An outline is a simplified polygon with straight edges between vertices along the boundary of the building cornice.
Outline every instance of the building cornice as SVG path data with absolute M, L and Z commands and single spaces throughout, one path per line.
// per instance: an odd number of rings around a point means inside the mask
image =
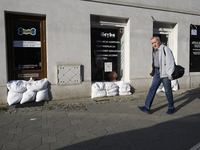
M 147 9 L 155 10 L 164 11 L 178 13 L 184 14 L 195 15 L 200 15 L 200 11 L 194 11 L 194 10 L 192 11 L 177 9 L 172 8 L 168 7 L 154 6 L 146 4 L 135 3 L 131 2 L 124 1 L 114 0 L 81 0 L 84 1 L 92 2 L 101 3 L 113 5 L 116 5 L 129 7 L 133 7 Z

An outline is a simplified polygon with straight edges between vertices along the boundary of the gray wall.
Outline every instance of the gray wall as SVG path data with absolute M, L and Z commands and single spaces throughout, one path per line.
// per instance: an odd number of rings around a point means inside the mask
M 125 66 L 130 68 L 129 77 L 131 78 L 127 81 L 138 91 L 147 91 L 151 83 L 152 79 L 149 75 L 151 68 L 151 49 L 152 51 L 150 40 L 153 34 L 153 21 L 151 17 L 152 15 L 157 21 L 175 23 L 177 28 L 172 33 L 177 36 L 175 41 L 176 45 L 175 50 L 177 63 L 182 65 L 186 68 L 186 72 L 183 78 L 179 79 L 180 87 L 183 88 L 192 86 L 193 87 L 199 86 L 200 78 L 199 79 L 200 73 L 189 73 L 189 57 L 190 23 L 200 24 L 199 9 L 200 2 L 193 1 L 179 0 L 160 1 L 154 0 L 147 4 L 146 0 L 119 0 L 115 2 L 115 0 L 103 0 L 100 2 L 76 0 L 61 0 L 57 1 L 53 0 L 35 0 L 34 2 L 30 0 L 22 0 L 18 1 L 14 0 L 0 0 L 0 50 L 1 56 L 0 63 L 1 70 L 0 77 L 0 103 L 6 103 L 7 93 L 6 83 L 8 82 L 6 49 L 5 20 L 4 14 L 8 12 L 46 16 L 47 50 L 47 77 L 51 85 L 51 90 L 54 100 L 63 99 L 70 99 L 75 98 L 90 97 L 91 89 L 91 63 L 90 30 L 90 15 L 94 14 L 98 15 L 129 18 L 130 26 L 129 30 L 130 34 L 129 41 L 130 39 L 130 62 Z M 67 86 L 57 86 L 57 65 L 66 65 L 68 64 L 82 64 L 84 67 L 84 76 L 82 84 Z

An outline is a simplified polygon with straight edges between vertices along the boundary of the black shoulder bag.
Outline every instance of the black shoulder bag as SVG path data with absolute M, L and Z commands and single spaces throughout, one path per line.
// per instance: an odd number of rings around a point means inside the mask
M 179 65 L 176 65 L 175 63 L 175 69 L 173 73 L 172 74 L 172 78 L 175 79 L 181 78 L 184 74 L 185 70 L 185 68 Z M 163 51 L 166 57 L 166 54 L 163 46 Z

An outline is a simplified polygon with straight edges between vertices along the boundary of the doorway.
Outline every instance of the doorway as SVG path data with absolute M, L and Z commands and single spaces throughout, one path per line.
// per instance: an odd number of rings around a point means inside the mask
M 169 29 L 165 29 L 161 28 L 163 29 L 158 29 L 154 28 L 153 36 L 158 36 L 160 39 L 162 44 L 165 44 L 163 45 L 170 47 L 168 48 L 172 49 L 172 31 Z
M 8 79 L 11 80 L 29 80 L 31 76 L 34 79 L 40 79 L 45 78 L 47 77 L 46 48 L 46 18 L 44 17 L 32 16 L 20 15 L 10 14 L 6 14 L 6 27 L 7 45 L 8 75 Z
M 121 80 L 121 79 L 123 75 L 123 68 L 122 63 L 124 59 L 123 56 L 124 56 L 123 51 L 124 53 L 123 45 L 124 41 L 124 29 L 123 27 L 105 26 L 93 26 L 91 29 L 91 47 L 92 75 L 92 81 L 112 81 L 113 75 L 116 76 L 115 80 Z

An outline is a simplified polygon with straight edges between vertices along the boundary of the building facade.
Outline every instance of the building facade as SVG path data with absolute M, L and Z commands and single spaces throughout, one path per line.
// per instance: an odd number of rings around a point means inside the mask
M 80 98 L 91 96 L 91 88 L 92 82 L 99 81 L 109 81 L 110 73 L 117 72 L 117 80 L 129 82 L 136 92 L 141 91 L 148 91 L 151 83 L 152 79 L 149 75 L 151 71 L 152 49 L 150 38 L 154 35 L 159 36 L 164 44 L 171 48 L 175 58 L 176 63 L 185 67 L 185 74 L 179 81 L 180 88 L 198 87 L 200 83 L 200 15 L 199 7 L 200 3 L 196 1 L 176 0 L 160 1 L 154 0 L 149 3 L 143 0 L 61 0 L 57 1 L 53 0 L 37 0 L 33 1 L 27 0 L 0 0 L 0 48 L 1 56 L 0 91 L 0 103 L 6 103 L 7 95 L 7 82 L 11 80 L 29 80 L 31 76 L 35 79 L 47 78 L 50 84 L 50 88 L 53 100 Z

